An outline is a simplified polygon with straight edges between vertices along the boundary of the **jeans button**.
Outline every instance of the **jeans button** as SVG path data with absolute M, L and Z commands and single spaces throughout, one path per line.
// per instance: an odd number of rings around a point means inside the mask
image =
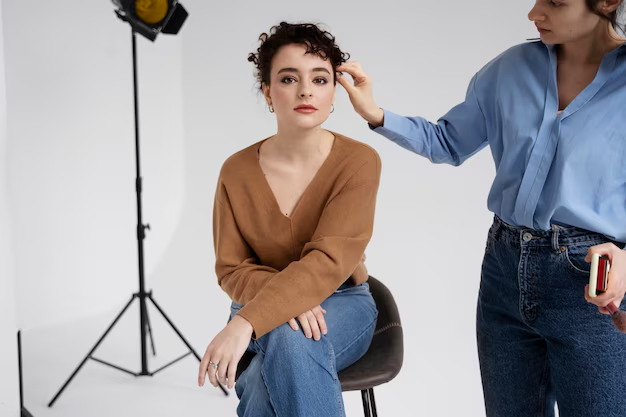
M 528 232 L 525 232 L 523 236 L 523 240 L 527 242 L 531 240 L 532 238 L 532 234 Z

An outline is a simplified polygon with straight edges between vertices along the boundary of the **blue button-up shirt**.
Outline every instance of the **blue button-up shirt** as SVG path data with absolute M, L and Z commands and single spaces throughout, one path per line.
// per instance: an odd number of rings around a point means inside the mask
M 538 41 L 514 46 L 487 64 L 471 79 L 464 102 L 454 107 L 434 124 L 420 117 L 403 117 L 384 109 L 384 126 L 373 129 L 402 147 L 428 158 L 431 162 L 459 165 L 489 144 L 496 168 L 496 174 L 488 199 L 488 208 L 509 224 L 546 230 L 553 224 L 574 226 L 597 232 L 626 243 L 626 45 L 622 45 L 605 56 L 593 81 L 559 114 L 556 72 L 557 58 L 555 47 Z

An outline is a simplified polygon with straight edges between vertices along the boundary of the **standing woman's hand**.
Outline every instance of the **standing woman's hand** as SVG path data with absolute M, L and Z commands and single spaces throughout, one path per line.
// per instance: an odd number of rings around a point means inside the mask
M 347 62 L 336 68 L 337 72 L 337 80 L 345 89 L 356 112 L 374 127 L 382 126 L 384 121 L 384 111 L 376 105 L 373 97 L 371 77 L 365 73 L 358 62 Z M 347 72 L 354 79 L 354 84 L 340 73 Z
M 598 306 L 600 312 L 604 314 L 612 314 L 606 307 L 612 300 L 618 309 L 626 291 L 626 250 L 621 249 L 612 243 L 607 243 L 590 247 L 587 255 L 585 259 L 587 262 L 591 262 L 592 254 L 596 253 L 608 257 L 610 265 L 607 287 L 607 291 L 593 298 L 588 296 L 588 284 L 585 289 L 585 298 L 590 302 Z

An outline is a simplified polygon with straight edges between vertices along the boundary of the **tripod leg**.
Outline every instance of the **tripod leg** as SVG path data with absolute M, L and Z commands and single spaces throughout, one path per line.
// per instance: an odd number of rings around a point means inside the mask
M 164 312 L 158 305 L 153 298 L 151 294 L 148 294 L 147 296 L 160 313 L 176 333 L 199 361 L 201 361 L 201 358 L 195 351 L 167 316 Z M 228 391 L 220 384 L 218 384 L 224 395 L 228 395 Z
M 130 300 L 101 337 L 95 345 L 89 352 L 85 357 L 80 364 L 59 391 L 48 405 L 48 407 L 51 407 L 71 381 L 90 357 L 107 335 L 121 317 L 127 310 L 130 306 L 136 297 L 136 295 L 133 295 Z
M 33 415 L 26 409 L 22 407 L 20 417 L 33 417 Z
M 156 356 L 156 354 L 153 336 L 149 318 L 147 306 L 146 305 L 145 311 L 146 325 L 148 334 L 150 338 L 151 346 L 153 354 L 153 356 Z
M 20 404 L 21 412 L 20 417 L 33 417 L 31 413 L 24 407 L 23 387 L 22 366 L 21 331 L 18 331 L 18 359 L 19 381 Z

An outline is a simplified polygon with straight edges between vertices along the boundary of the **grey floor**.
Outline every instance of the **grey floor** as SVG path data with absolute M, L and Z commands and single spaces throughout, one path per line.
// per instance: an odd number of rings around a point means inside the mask
M 47 405 L 111 322 L 115 312 L 71 323 L 24 331 L 22 336 L 23 354 L 24 391 L 26 408 L 36 417 L 57 416 L 61 417 L 190 416 L 235 416 L 237 401 L 234 391 L 227 397 L 211 386 L 200 388 L 196 385 L 198 362 L 193 356 L 189 356 L 152 377 L 135 377 L 89 360 L 63 392 L 50 409 Z M 141 366 L 140 359 L 138 320 L 134 313 L 125 315 L 93 355 L 98 358 L 138 372 Z M 153 331 L 157 356 L 149 358 L 149 370 L 154 370 L 187 352 L 185 346 L 162 320 L 153 318 Z M 363 416 L 360 393 L 346 393 L 344 397 L 348 416 Z M 201 356 L 206 346 L 198 345 L 194 347 Z

